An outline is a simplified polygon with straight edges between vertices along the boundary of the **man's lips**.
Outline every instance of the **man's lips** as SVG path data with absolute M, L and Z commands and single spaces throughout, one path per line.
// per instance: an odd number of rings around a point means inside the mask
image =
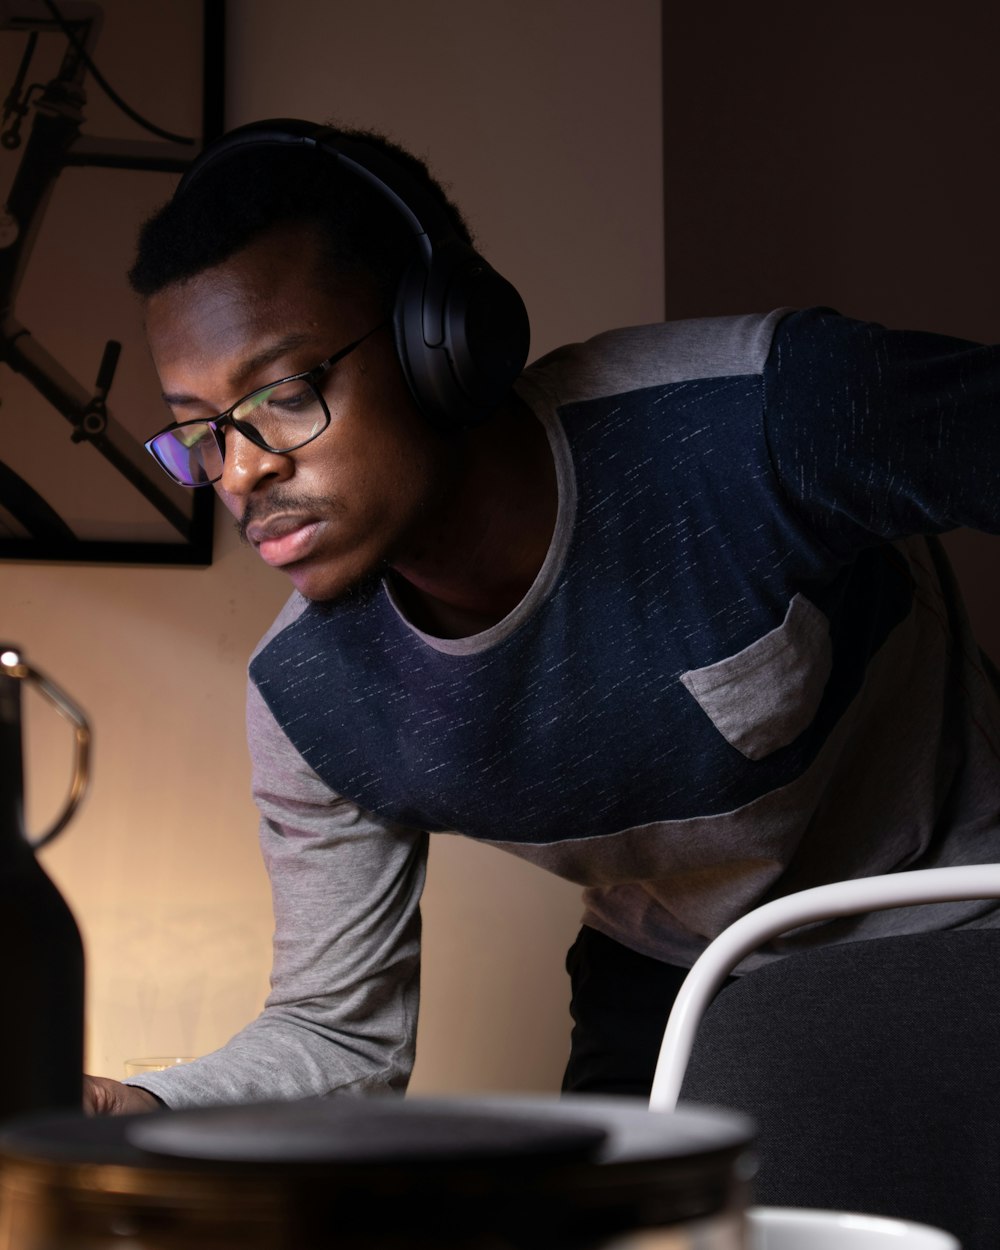
M 282 514 L 260 522 L 251 522 L 246 528 L 246 537 L 257 550 L 263 560 L 271 566 L 278 567 L 304 559 L 309 554 L 323 523 L 307 515 Z

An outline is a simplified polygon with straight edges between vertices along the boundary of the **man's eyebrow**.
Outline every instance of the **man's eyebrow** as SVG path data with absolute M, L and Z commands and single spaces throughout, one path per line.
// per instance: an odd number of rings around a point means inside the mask
M 262 348 L 253 355 L 240 362 L 230 375 L 229 384 L 235 392 L 248 378 L 288 353 L 312 341 L 312 335 L 300 332 L 294 332 L 284 336 Z M 204 402 L 197 396 L 183 393 L 162 392 L 162 398 L 169 406 L 174 407 L 196 404 Z
M 240 364 L 231 376 L 230 381 L 234 384 L 251 376 L 288 353 L 312 341 L 312 336 L 302 332 L 293 332 L 265 347 Z

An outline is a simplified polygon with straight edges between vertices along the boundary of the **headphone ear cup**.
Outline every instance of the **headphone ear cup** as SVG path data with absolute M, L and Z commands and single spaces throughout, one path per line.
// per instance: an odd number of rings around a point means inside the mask
M 414 260 L 405 272 L 398 290 L 394 318 L 398 356 L 410 389 L 423 413 L 441 428 L 460 428 L 484 422 L 508 395 L 527 358 L 530 339 L 529 323 L 524 304 L 515 288 L 487 264 L 473 249 L 455 240 L 435 248 L 429 271 L 421 257 Z

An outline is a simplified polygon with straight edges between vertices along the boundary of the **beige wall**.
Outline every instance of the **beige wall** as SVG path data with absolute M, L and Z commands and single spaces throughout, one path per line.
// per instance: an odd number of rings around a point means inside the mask
M 89 710 L 97 731 L 93 791 L 80 818 L 44 858 L 78 914 L 89 952 L 89 1057 L 92 1068 L 117 1075 L 127 1055 L 211 1050 L 255 1012 L 266 990 L 270 912 L 256 846 L 242 729 L 243 672 L 246 656 L 284 597 L 285 581 L 239 547 L 228 525 L 220 521 L 218 559 L 207 571 L 2 565 L 2 630 Z M 231 0 L 228 120 L 232 125 L 270 115 L 301 115 L 381 128 L 426 156 L 467 210 L 484 251 L 522 290 L 534 319 L 534 351 L 614 325 L 662 316 L 662 246 L 659 7 L 655 0 L 445 0 L 424 3 Z M 451 838 L 435 838 L 426 901 L 425 1000 L 414 1089 L 555 1088 L 564 1058 L 568 1031 L 561 957 L 577 926 L 577 890 L 507 857 Z M 29 745 L 34 819 L 54 807 L 66 764 L 62 731 L 39 712 Z

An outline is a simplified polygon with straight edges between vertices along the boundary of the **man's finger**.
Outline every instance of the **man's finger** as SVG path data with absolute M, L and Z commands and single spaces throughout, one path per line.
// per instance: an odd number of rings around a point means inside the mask
M 96 1116 L 126 1114 L 153 1110 L 162 1105 L 151 1093 L 137 1087 L 128 1086 L 109 1078 L 84 1075 L 83 1109 L 87 1114 Z

